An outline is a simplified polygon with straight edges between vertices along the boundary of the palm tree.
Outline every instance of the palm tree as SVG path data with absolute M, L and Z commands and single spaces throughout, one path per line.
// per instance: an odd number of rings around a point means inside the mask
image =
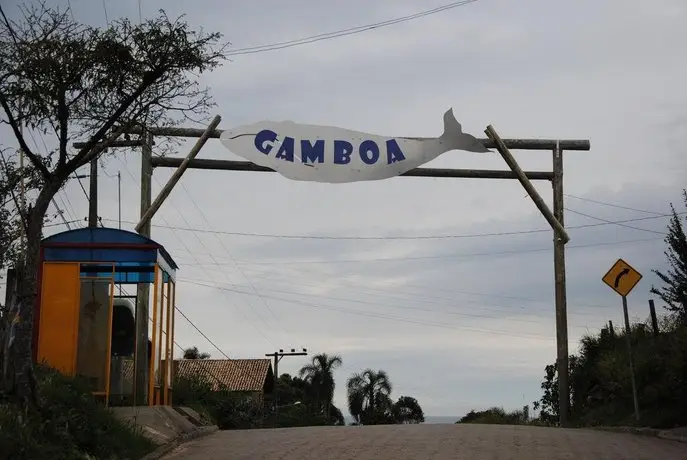
M 316 405 L 320 410 L 324 409 L 324 413 L 329 421 L 330 409 L 332 405 L 335 386 L 333 371 L 342 365 L 342 358 L 338 355 L 330 355 L 324 353 L 313 356 L 311 363 L 302 367 L 299 372 L 299 376 L 305 379 L 310 385 L 315 394 L 314 395 Z
M 390 394 L 392 390 L 392 385 L 386 372 L 382 370 L 376 371 L 371 369 L 367 369 L 362 372 L 354 375 L 349 379 L 347 383 L 349 411 L 356 421 L 360 424 L 373 424 L 382 422 L 391 408 Z

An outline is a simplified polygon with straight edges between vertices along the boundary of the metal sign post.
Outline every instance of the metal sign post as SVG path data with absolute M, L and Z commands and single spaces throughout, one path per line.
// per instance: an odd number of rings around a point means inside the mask
M 622 259 L 618 259 L 608 272 L 603 276 L 602 281 L 621 296 L 624 316 L 626 341 L 628 353 L 635 417 L 638 422 L 640 418 L 637 390 L 634 369 L 631 341 L 631 330 L 629 320 L 627 301 L 627 296 L 642 278 L 641 274 Z

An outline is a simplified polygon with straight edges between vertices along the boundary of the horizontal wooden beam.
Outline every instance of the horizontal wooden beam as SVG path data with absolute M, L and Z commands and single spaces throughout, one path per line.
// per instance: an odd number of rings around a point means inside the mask
M 558 145 L 561 150 L 590 151 L 590 140 L 566 140 L 544 139 L 502 139 L 509 149 L 520 150 L 553 150 Z M 186 137 L 197 138 L 201 136 L 205 129 L 195 128 L 152 127 L 147 130 L 154 136 L 171 137 Z M 488 138 L 478 139 L 488 148 L 496 148 L 495 144 Z M 219 138 L 223 130 L 216 129 L 210 134 L 210 138 Z M 128 132 L 134 134 L 141 134 L 141 127 L 132 127 Z
M 128 147 L 137 147 L 142 145 L 144 143 L 140 140 L 136 139 L 137 140 L 116 140 L 110 143 L 109 148 Z M 85 142 L 73 142 L 73 147 L 77 149 L 82 149 L 88 144 Z
M 407 177 L 463 178 L 488 179 L 517 179 L 517 175 L 512 171 L 487 170 L 447 169 L 445 168 L 415 168 L 401 175 Z M 276 172 L 270 168 L 259 166 L 247 161 L 222 160 L 204 159 L 194 159 L 189 161 L 188 168 L 210 170 L 240 171 L 263 172 Z M 152 162 L 153 167 L 163 167 L 178 168 L 184 160 L 183 158 L 163 157 L 153 157 Z M 543 171 L 530 171 L 525 173 L 530 180 L 552 180 L 553 176 L 553 172 Z

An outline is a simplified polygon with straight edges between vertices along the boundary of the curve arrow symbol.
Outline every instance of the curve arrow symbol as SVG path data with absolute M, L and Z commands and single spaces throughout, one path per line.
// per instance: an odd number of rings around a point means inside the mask
M 614 287 L 617 289 L 622 278 L 623 277 L 630 273 L 630 269 L 628 268 L 624 268 L 616 277 L 614 283 Z

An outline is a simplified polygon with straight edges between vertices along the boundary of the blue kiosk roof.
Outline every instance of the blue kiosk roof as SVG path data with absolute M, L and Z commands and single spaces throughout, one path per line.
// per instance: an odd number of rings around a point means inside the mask
M 118 265 L 145 265 L 159 262 L 162 268 L 173 273 L 179 267 L 162 245 L 149 238 L 133 232 L 111 228 L 97 228 L 87 227 L 59 233 L 43 239 L 41 246 L 44 261 L 83 262 L 114 262 Z

